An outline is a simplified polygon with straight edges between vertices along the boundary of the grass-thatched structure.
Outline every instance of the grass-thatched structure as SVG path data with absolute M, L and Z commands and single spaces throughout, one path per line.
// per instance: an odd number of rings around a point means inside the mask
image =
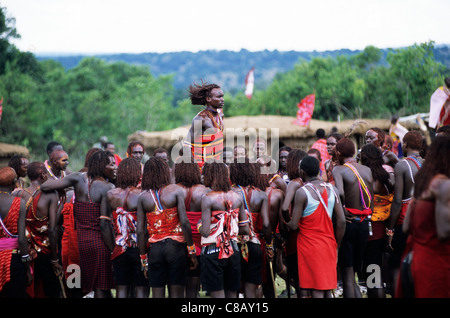
M 14 144 L 0 143 L 0 167 L 4 167 L 7 166 L 9 161 L 11 157 L 17 154 L 19 155 L 23 155 L 29 158 L 30 156 L 29 150 L 26 147 Z

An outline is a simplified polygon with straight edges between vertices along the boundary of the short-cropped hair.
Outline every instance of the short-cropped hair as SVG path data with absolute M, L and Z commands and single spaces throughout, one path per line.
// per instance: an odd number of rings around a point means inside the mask
M 353 157 L 355 154 L 355 145 L 354 143 L 351 139 L 347 138 L 343 138 L 339 140 L 336 145 L 336 150 L 340 152 L 342 156 L 343 156 L 346 158 Z
M 305 156 L 301 161 L 299 166 L 300 170 L 302 170 L 310 177 L 314 177 L 318 175 L 320 170 L 320 164 L 318 160 L 314 157 L 310 156 Z

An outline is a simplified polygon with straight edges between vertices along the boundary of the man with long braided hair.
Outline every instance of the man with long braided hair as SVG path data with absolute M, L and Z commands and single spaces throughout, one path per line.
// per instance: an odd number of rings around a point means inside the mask
M 168 164 L 159 157 L 152 157 L 145 163 L 142 181 L 142 191 L 137 204 L 137 236 L 142 268 L 144 274 L 148 279 L 154 298 L 164 298 L 166 285 L 168 286 L 170 298 L 184 298 L 186 280 L 189 269 L 194 269 L 198 265 L 195 246 L 193 242 L 190 223 L 186 215 L 185 198 L 185 191 L 181 186 L 171 183 L 169 168 Z
M 360 153 L 361 163 L 371 169 L 373 178 L 374 206 L 370 222 L 372 231 L 369 233 L 367 245 L 364 258 L 364 264 L 363 269 L 365 269 L 371 264 L 377 264 L 384 272 L 383 261 L 383 255 L 385 250 L 386 240 L 386 221 L 389 217 L 394 194 L 393 193 L 395 178 L 393 173 L 388 172 L 392 169 L 384 163 L 380 149 L 373 144 L 368 143 L 363 146 Z M 382 285 L 373 287 L 367 286 L 367 294 L 369 298 L 385 298 L 385 291 Z M 367 271 L 363 270 L 363 274 Z
M 112 236 L 111 215 L 107 201 L 107 192 L 115 187 L 109 180 L 115 180 L 117 168 L 114 156 L 108 151 L 98 151 L 89 158 L 87 173 L 81 172 L 72 173 L 61 179 L 55 180 L 48 180 L 41 185 L 41 190 L 45 192 L 64 189 L 72 186 L 74 188 L 75 200 L 73 206 L 74 219 L 77 226 L 77 234 L 80 257 L 81 281 L 81 287 L 83 291 L 88 293 L 94 291 L 94 298 L 110 298 L 113 285 L 111 254 L 114 248 L 114 240 L 107 240 Z
M 398 286 L 395 297 L 435 298 L 450 298 L 450 189 L 450 136 L 438 136 L 433 140 L 427 153 L 422 167 L 417 174 L 413 197 L 401 228 L 407 235 L 407 242 L 403 257 Z
M 228 168 L 225 163 L 214 162 L 206 163 L 203 169 L 204 185 L 210 188 L 212 191 L 204 195 L 202 201 L 202 214 L 201 221 L 198 226 L 199 233 L 202 235 L 201 242 L 202 246 L 201 263 L 202 264 L 201 275 L 202 286 L 209 292 L 212 298 L 236 298 L 240 287 L 241 275 L 240 252 L 237 245 L 237 235 L 249 235 L 248 219 L 245 210 L 245 206 L 243 197 L 231 189 L 229 178 Z
M 223 120 L 224 93 L 220 86 L 216 84 L 203 83 L 200 85 L 195 83 L 189 87 L 190 98 L 192 105 L 200 105 L 206 107 L 194 117 L 188 134 L 183 144 L 185 151 L 183 152 L 185 156 L 191 155 L 191 158 L 202 168 L 205 162 L 213 160 L 222 160 L 223 144 L 223 133 L 224 129 Z
M 262 273 L 263 259 L 262 244 L 272 247 L 272 241 L 269 214 L 268 196 L 265 192 L 255 187 L 257 175 L 256 169 L 260 168 L 259 164 L 255 163 L 250 163 L 246 157 L 245 162 L 236 161 L 230 164 L 230 179 L 232 183 L 232 189 L 243 197 L 249 222 L 250 235 L 240 236 L 238 238 L 239 245 L 241 249 L 241 268 L 242 280 L 244 287 L 244 296 L 247 298 L 256 298 L 257 287 L 262 283 Z
M 117 172 L 116 188 L 109 190 L 107 194 L 107 198 L 110 209 L 112 212 L 112 218 L 115 231 L 115 237 L 109 239 L 115 241 L 113 253 L 111 257 L 113 264 L 117 298 L 128 298 L 131 287 L 134 287 L 134 294 L 136 298 L 148 298 L 149 294 L 149 289 L 148 282 L 144 276 L 140 268 L 140 262 L 136 231 L 137 217 L 137 202 L 141 191 L 137 186 L 141 177 L 141 166 L 138 160 L 131 158 L 125 158 L 119 164 Z
M 187 216 L 191 225 L 192 235 L 196 250 L 196 255 L 199 259 L 201 251 L 201 237 L 197 229 L 197 224 L 201 217 L 201 201 L 203 196 L 212 190 L 203 185 L 201 179 L 201 175 L 199 167 L 196 163 L 190 162 L 185 162 L 181 159 L 175 162 L 175 167 L 174 171 L 175 183 L 182 187 L 186 197 L 185 202 Z M 196 298 L 200 287 L 200 276 L 201 264 L 199 261 L 199 266 L 195 269 L 189 271 L 186 286 L 186 298 Z

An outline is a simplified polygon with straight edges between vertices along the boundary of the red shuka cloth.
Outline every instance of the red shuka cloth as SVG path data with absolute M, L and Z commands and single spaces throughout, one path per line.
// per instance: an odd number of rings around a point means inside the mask
M 179 242 L 184 243 L 185 241 L 180 222 L 178 215 L 178 212 L 176 207 L 172 208 L 168 208 L 161 211 L 147 212 L 147 228 L 149 235 L 149 244 L 153 243 L 169 238 Z
M 443 242 L 439 241 L 437 235 L 435 213 L 435 201 L 416 200 L 412 200 L 410 212 L 410 229 L 404 254 L 404 258 L 412 249 L 413 253 L 411 267 L 411 271 L 414 283 L 415 298 L 450 298 L 450 241 Z M 401 277 L 399 280 L 396 297 L 401 297 L 403 293 L 401 286 Z
M 219 129 L 215 134 L 203 135 L 198 136 L 195 140 L 191 148 L 194 159 L 197 163 L 201 169 L 205 162 L 213 159 L 216 160 L 222 160 L 223 144 L 223 132 Z
M 64 231 L 62 236 L 61 245 L 61 253 L 63 272 L 65 273 L 66 279 L 72 274 L 67 272 L 67 267 L 72 264 L 79 265 L 80 259 L 78 246 L 77 233 L 75 226 L 74 218 L 73 213 L 73 203 L 65 203 L 61 212 L 63 219 L 63 225 Z
M 45 217 L 41 219 L 37 219 L 35 216 L 37 211 L 37 206 L 42 193 L 41 191 L 33 200 L 27 210 L 26 221 L 27 234 L 27 238 L 31 245 L 37 252 L 49 255 L 51 254 L 48 232 L 49 218 Z
M 300 219 L 299 224 L 299 230 L 297 236 L 297 253 L 298 263 L 299 283 L 301 288 L 321 290 L 328 290 L 336 288 L 337 284 L 337 274 L 336 270 L 337 258 L 337 244 L 335 239 L 332 221 L 327 212 L 323 204 L 319 203 L 319 205 L 313 213 Z M 322 193 L 323 202 L 328 202 L 328 195 L 326 189 Z

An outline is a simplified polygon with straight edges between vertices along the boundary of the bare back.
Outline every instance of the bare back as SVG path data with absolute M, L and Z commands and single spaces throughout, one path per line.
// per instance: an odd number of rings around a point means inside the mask
M 137 210 L 137 204 L 139 196 L 141 192 L 140 189 L 132 187 L 134 188 L 120 189 L 122 188 L 116 188 L 108 191 L 107 196 L 108 203 L 111 209 L 114 210 L 120 207 L 126 208 L 128 212 Z
M 338 190 L 343 203 L 347 208 L 358 209 L 362 210 L 364 207 L 361 197 L 361 193 L 360 184 L 358 179 L 354 172 L 348 167 L 344 165 L 334 167 L 333 172 L 333 179 L 334 177 L 336 187 Z M 373 177 L 370 168 L 356 163 L 350 163 L 354 167 L 361 177 L 366 185 L 371 196 L 373 199 Z M 365 203 L 368 204 L 368 200 L 366 195 L 364 195 Z

